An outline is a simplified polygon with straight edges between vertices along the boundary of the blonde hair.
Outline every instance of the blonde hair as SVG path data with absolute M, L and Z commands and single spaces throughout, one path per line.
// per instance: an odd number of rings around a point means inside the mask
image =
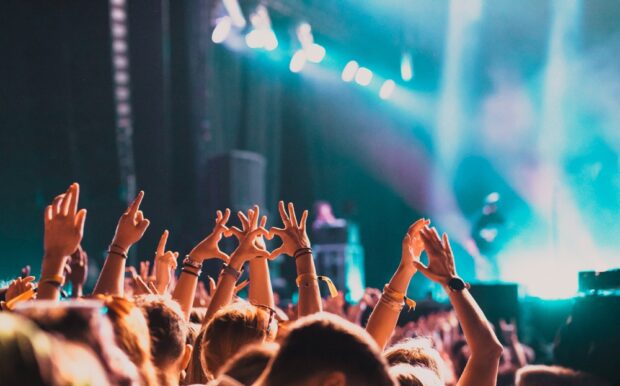
M 432 343 L 429 338 L 411 338 L 403 340 L 391 346 L 384 351 L 383 355 L 391 366 L 401 363 L 409 364 L 413 366 L 420 366 L 425 367 L 431 370 L 444 382 L 448 377 L 448 368 L 442 358 L 440 353 L 436 349 L 432 347 Z

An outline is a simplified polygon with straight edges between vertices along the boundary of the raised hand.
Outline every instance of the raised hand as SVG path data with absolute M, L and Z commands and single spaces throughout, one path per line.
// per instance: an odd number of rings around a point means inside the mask
M 242 225 L 242 229 L 235 227 L 231 227 L 225 234 L 225 236 L 234 236 L 238 239 L 240 243 L 253 231 L 259 228 L 264 228 L 267 220 L 266 216 L 262 216 L 260 223 L 256 223 L 260 212 L 259 206 L 255 205 L 252 209 L 248 210 L 248 214 L 247 216 L 241 211 L 238 212 L 238 216 Z M 263 236 L 259 236 L 254 239 L 255 247 L 261 251 L 267 252 Z
M 72 297 L 78 297 L 82 295 L 83 286 L 86 281 L 88 274 L 88 256 L 80 245 L 71 256 L 66 268 L 67 278 L 72 284 Z
M 190 251 L 189 256 L 194 260 L 200 262 L 213 258 L 218 258 L 227 263 L 231 258 L 225 253 L 220 250 L 219 244 L 225 232 L 228 231 L 226 224 L 230 216 L 230 210 L 227 208 L 223 214 L 219 209 L 216 213 L 216 223 L 211 234 L 204 239 Z
M 123 214 L 119 220 L 113 240 L 112 245 L 123 250 L 126 254 L 130 247 L 141 239 L 149 225 L 150 221 L 144 218 L 144 214 L 139 208 L 145 193 L 141 191 Z
M 419 232 L 422 239 L 428 256 L 429 262 L 428 267 L 419 261 L 414 261 L 413 264 L 419 270 L 429 279 L 442 285 L 446 285 L 450 279 L 457 276 L 455 267 L 454 258 L 447 234 L 444 233 L 441 240 L 435 228 L 430 228 L 426 226 Z
M 82 239 L 86 213 L 86 209 L 77 210 L 79 198 L 79 184 L 73 183 L 64 194 L 57 196 L 54 200 L 52 204 L 46 207 L 44 219 L 44 246 L 45 256 L 48 258 L 52 257 L 61 259 L 62 261 L 76 250 Z
M 430 224 L 430 220 L 420 219 L 410 226 L 407 233 L 403 239 L 402 244 L 402 251 L 401 262 L 400 264 L 403 269 L 413 273 L 417 270 L 414 264 L 414 261 L 418 261 L 421 254 L 424 249 L 424 244 L 420 234 L 422 229 Z
M 290 256 L 294 256 L 295 252 L 302 248 L 310 248 L 310 241 L 306 232 L 306 223 L 308 215 L 308 211 L 305 209 L 299 222 L 297 220 L 293 203 L 288 203 L 288 214 L 286 211 L 285 206 L 283 201 L 280 201 L 278 209 L 284 225 L 284 228 L 278 228 L 274 227 L 269 230 L 269 237 L 278 236 L 282 241 L 282 245 L 274 250 L 272 252 L 270 258 L 275 258 L 281 254 L 286 254 Z
M 30 290 L 33 290 L 34 288 L 33 282 L 35 278 L 34 276 L 28 276 L 24 278 L 20 277 L 16 279 L 11 281 L 9 285 L 5 294 L 5 301 L 8 302 L 22 294 Z
M 167 241 L 169 233 L 166 229 L 160 239 L 156 252 L 154 265 L 155 277 L 155 285 L 159 293 L 164 293 L 167 289 L 171 281 L 177 266 L 177 261 L 179 254 L 178 252 L 169 251 L 165 251 Z
M 239 217 L 242 223 L 243 230 L 234 227 L 227 232 L 234 235 L 239 239 L 239 244 L 233 255 L 235 259 L 244 262 L 253 258 L 269 258 L 270 254 L 265 248 L 263 237 L 268 236 L 269 232 L 263 227 L 266 223 L 266 218 L 264 215 L 259 225 L 258 220 L 260 216 L 260 211 L 258 205 L 248 211 L 248 218 L 241 212 L 239 212 Z

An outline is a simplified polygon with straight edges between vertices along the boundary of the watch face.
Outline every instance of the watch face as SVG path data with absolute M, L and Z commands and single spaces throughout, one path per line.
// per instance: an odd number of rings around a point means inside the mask
M 456 277 L 449 280 L 448 285 L 450 288 L 456 291 L 460 291 L 464 289 L 466 287 L 465 282 L 460 278 Z

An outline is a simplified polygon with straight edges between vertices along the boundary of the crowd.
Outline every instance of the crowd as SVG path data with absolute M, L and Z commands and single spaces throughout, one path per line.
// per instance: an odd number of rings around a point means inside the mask
M 88 255 L 80 248 L 87 211 L 79 208 L 79 186 L 76 182 L 47 206 L 44 213 L 44 253 L 39 281 L 25 272 L 1 291 L 2 311 L 0 315 L 0 385 L 138 385 L 151 386 L 202 385 L 327 386 L 350 385 L 447 385 L 470 386 L 512 385 L 610 385 L 605 379 L 565 367 L 528 365 L 534 356 L 529 348 L 519 342 L 514 323 L 500 322 L 503 345 L 468 290 L 468 285 L 458 276 L 448 236 L 439 234 L 426 218 L 414 222 L 404 234 L 400 264 L 382 290 L 368 289 L 359 304 L 347 304 L 328 278 L 317 274 L 306 228 L 308 210 L 298 218 L 293 204 L 278 203 L 283 227 L 266 227 L 267 219 L 256 206 L 238 214 L 242 227 L 228 226 L 230 210 L 218 211 L 213 230 L 180 261 L 178 252 L 166 250 L 168 231 L 163 231 L 152 264 L 143 261 L 137 269 L 126 265 L 129 249 L 142 238 L 150 223 L 140 208 L 144 193 L 140 192 L 120 218 L 92 294 L 83 293 L 88 273 Z M 439 284 L 446 292 L 452 308 L 421 317 L 402 326 L 396 325 L 403 308 L 415 310 L 416 303 L 405 295 L 416 272 Z M 298 303 L 281 308 L 271 284 L 268 262 L 282 254 L 294 258 L 297 271 Z M 216 258 L 224 262 L 219 278 L 201 278 L 203 261 Z M 229 256 L 218 247 L 224 237 L 238 238 L 238 246 Z M 269 252 L 265 239 L 279 238 L 282 245 Z M 327 282 L 331 295 L 323 300 L 318 281 Z M 238 283 L 244 269 L 249 270 L 249 280 Z M 247 287 L 247 300 L 238 296 L 240 290 Z M 64 292 L 65 284 L 71 282 L 70 298 Z M 419 259 L 426 252 L 428 265 Z

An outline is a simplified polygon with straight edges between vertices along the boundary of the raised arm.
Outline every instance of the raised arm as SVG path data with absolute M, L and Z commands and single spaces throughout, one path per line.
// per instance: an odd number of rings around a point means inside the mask
M 156 251 L 154 264 L 155 286 L 159 294 L 163 294 L 167 293 L 170 284 L 177 268 L 177 260 L 179 255 L 178 252 L 168 251 L 165 250 L 167 241 L 169 234 L 168 230 L 165 230 L 162 235 L 158 244 Z
M 230 216 L 230 210 L 227 208 L 224 214 L 218 210 L 214 228 L 210 234 L 192 249 L 183 262 L 183 267 L 172 296 L 180 305 L 187 321 L 190 315 L 194 300 L 202 265 L 205 260 L 212 258 L 220 258 L 225 262 L 229 262 L 229 256 L 219 249 L 219 244 L 225 231 L 227 230 L 226 224 Z
M 273 309 L 275 307 L 268 263 L 268 259 L 264 258 L 255 258 L 249 260 L 249 293 L 248 300 L 254 304 L 267 306 Z M 237 212 L 242 225 L 242 229 L 235 227 L 230 227 L 230 233 L 240 241 L 247 235 L 251 228 L 249 219 L 255 212 L 259 214 L 259 209 L 256 205 L 252 210 L 249 211 L 247 216 L 242 212 Z M 261 250 L 266 251 L 266 248 L 263 237 L 256 238 L 256 247 Z M 267 219 L 266 216 L 262 216 L 259 227 L 265 227 Z
M 285 228 L 271 228 L 270 233 L 270 237 L 276 236 L 280 237 L 282 241 L 282 245 L 274 250 L 271 254 L 273 259 L 281 254 L 286 254 L 295 258 L 297 273 L 297 285 L 299 289 L 298 315 L 301 317 L 322 311 L 322 304 L 310 241 L 307 235 L 306 228 L 306 223 L 309 211 L 305 210 L 302 214 L 301 220 L 297 222 L 295 211 L 293 203 L 288 203 L 288 214 L 286 211 L 284 201 L 279 201 L 279 212 Z
M 64 269 L 69 257 L 78 247 L 82 239 L 86 213 L 86 209 L 77 210 L 79 198 L 79 185 L 74 182 L 64 194 L 56 197 L 52 204 L 46 207 L 44 218 L 44 254 L 42 265 L 37 297 L 38 299 L 59 300 L 60 290 L 64 282 Z
M 207 324 L 215 314 L 219 310 L 230 303 L 234 294 L 237 281 L 242 273 L 243 266 L 245 262 L 255 258 L 267 258 L 270 256 L 268 252 L 257 245 L 257 239 L 265 236 L 269 233 L 258 224 L 259 212 L 255 206 L 255 210 L 249 212 L 250 216 L 248 221 L 250 226 L 249 231 L 240 241 L 239 245 L 235 251 L 231 254 L 229 263 L 225 264 L 219 278 L 218 283 L 204 318 L 203 325 Z
M 500 358 L 502 353 L 502 348 L 490 324 L 462 281 L 457 275 L 455 267 L 454 258 L 447 236 L 444 232 L 442 240 L 435 229 L 431 229 L 427 226 L 420 232 L 429 260 L 428 266 L 418 262 L 414 262 L 415 266 L 429 279 L 441 285 L 448 295 L 463 331 L 466 340 L 471 350 L 471 356 L 456 386 L 495 386 Z
M 69 270 L 67 276 L 72 285 L 71 298 L 81 298 L 83 295 L 83 287 L 88 275 L 88 255 L 79 245 L 75 252 L 71 255 L 68 266 L 69 266 Z
M 94 294 L 106 294 L 110 295 L 123 296 L 124 275 L 127 256 L 130 247 L 141 239 L 150 223 L 148 219 L 145 219 L 143 213 L 139 208 L 145 193 L 141 190 L 140 192 L 121 217 L 118 223 L 114 237 L 109 247 L 108 254 L 97 282 L 94 290 Z
M 402 252 L 401 261 L 396 271 L 388 284 L 386 285 L 379 301 L 375 307 L 368 321 L 366 328 L 368 332 L 375 340 L 380 348 L 384 348 L 392 335 L 402 309 L 410 281 L 417 270 L 414 265 L 414 261 L 418 260 L 423 250 L 424 246 L 419 234 L 421 229 L 431 222 L 424 219 L 420 219 L 410 226 L 402 242 Z

